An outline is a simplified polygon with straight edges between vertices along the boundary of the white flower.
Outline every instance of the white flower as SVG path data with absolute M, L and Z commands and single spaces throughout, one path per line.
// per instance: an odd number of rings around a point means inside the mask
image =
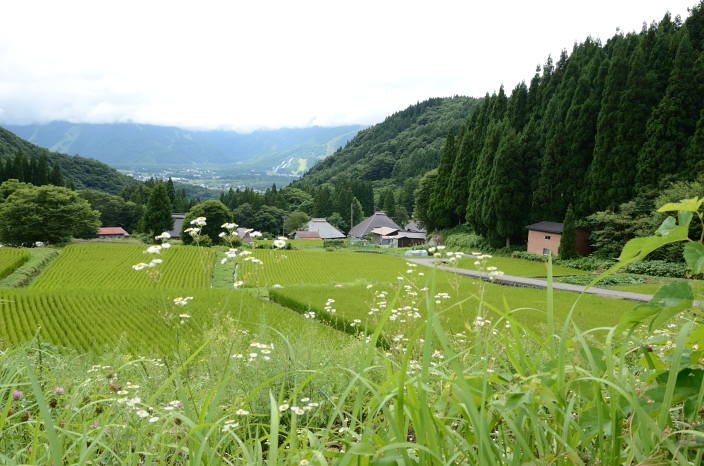
M 227 256 L 225 259 L 224 257 L 221 261 L 221 265 L 224 265 L 227 261 Z
M 161 245 L 162 249 L 167 249 L 171 247 L 171 244 L 169 243 L 164 243 Z
M 202 216 L 190 221 L 190 224 L 195 225 L 201 226 L 205 226 L 206 224 L 206 218 Z
M 143 269 L 144 268 L 148 266 L 148 264 L 143 263 L 139 263 L 137 264 L 132 266 L 133 269 L 138 271 Z
M 183 298 L 184 297 L 179 297 L 174 299 L 174 304 L 178 306 L 184 306 L 189 303 L 188 302 L 188 301 L 193 299 L 193 297 L 189 297 Z
M 273 244 L 276 248 L 281 249 L 285 247 L 286 245 L 286 241 L 281 239 L 276 239 Z
M 235 287 L 233 288 L 238 288 L 242 286 L 243 285 L 243 281 L 239 280 L 235 282 L 234 282 L 233 286 Z
M 151 417 L 149 420 L 150 423 L 153 423 L 159 420 L 159 417 L 153 416 L 155 417 Z
M 289 409 L 289 405 L 287 404 L 283 404 L 279 406 L 279 410 L 283 412 Z
M 249 415 L 249 412 L 243 409 L 239 409 L 236 413 L 236 414 L 241 415 Z
M 250 234 L 251 237 L 261 237 L 262 235 L 262 233 L 258 231 L 251 231 Z
M 150 246 L 147 250 L 148 253 L 153 254 L 159 254 L 162 248 L 160 245 L 152 245 L 154 246 Z
M 224 232 L 220 232 L 218 236 L 221 238 L 225 237 L 228 234 Z
M 141 418 L 144 418 L 149 416 L 149 413 L 143 409 L 139 409 L 136 414 Z

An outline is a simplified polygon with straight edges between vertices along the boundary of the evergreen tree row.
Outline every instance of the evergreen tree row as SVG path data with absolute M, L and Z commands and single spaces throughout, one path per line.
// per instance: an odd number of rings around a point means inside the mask
M 564 50 L 556 62 L 549 58 L 536 72 L 529 84 L 520 83 L 508 94 L 502 85 L 497 94 L 486 95 L 480 107 L 459 126 L 448 131 L 437 170 L 424 174 L 415 193 L 415 217 L 432 228 L 445 228 L 465 222 L 497 246 L 512 240 L 523 240 L 526 224 L 544 220 L 561 222 L 571 204 L 578 219 L 596 211 L 611 209 L 639 194 L 654 190 L 671 181 L 692 179 L 704 169 L 704 9 L 702 2 L 693 8 L 685 21 L 666 14 L 660 22 L 644 25 L 640 32 L 618 33 L 603 43 L 591 38 L 574 45 L 571 55 Z

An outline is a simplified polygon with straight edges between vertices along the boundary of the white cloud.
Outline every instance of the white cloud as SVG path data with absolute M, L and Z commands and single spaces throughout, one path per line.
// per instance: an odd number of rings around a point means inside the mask
M 411 104 L 434 96 L 465 95 L 482 96 L 504 84 L 509 89 L 532 76 L 535 66 L 590 35 L 607 39 L 617 30 L 639 30 L 643 21 L 660 20 L 667 9 L 684 17 L 695 0 L 674 0 L 664 7 L 662 2 L 629 0 L 577 3 L 552 0 L 540 2 L 403 2 L 197 2 L 14 2 L 4 6 L 0 22 L 0 109 L 0 123 L 19 124 L 57 119 L 78 122 L 128 121 L 202 128 L 213 127 L 246 130 L 268 127 L 374 123 Z

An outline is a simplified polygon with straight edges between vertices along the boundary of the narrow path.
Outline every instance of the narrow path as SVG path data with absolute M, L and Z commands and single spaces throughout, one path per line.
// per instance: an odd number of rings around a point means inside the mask
M 649 302 L 653 297 L 653 295 L 605 289 L 593 287 L 586 290 L 584 286 L 553 282 L 553 289 L 558 290 L 580 293 L 584 292 L 590 294 L 617 299 L 624 299 L 641 302 Z M 493 282 L 502 285 L 547 289 L 547 281 L 540 279 L 505 275 L 496 278 Z M 438 265 L 438 269 L 458 274 L 489 281 L 488 274 L 468 269 Z M 407 261 L 430 267 L 434 267 L 438 259 L 432 258 L 414 258 L 404 257 Z

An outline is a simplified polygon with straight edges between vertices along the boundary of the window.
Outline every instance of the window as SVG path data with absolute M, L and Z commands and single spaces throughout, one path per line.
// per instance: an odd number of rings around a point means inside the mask
M 550 240 L 551 238 L 551 236 L 549 235 L 545 235 L 545 240 Z
M 543 248 L 543 255 L 545 256 L 550 255 L 550 249 L 548 248 Z

